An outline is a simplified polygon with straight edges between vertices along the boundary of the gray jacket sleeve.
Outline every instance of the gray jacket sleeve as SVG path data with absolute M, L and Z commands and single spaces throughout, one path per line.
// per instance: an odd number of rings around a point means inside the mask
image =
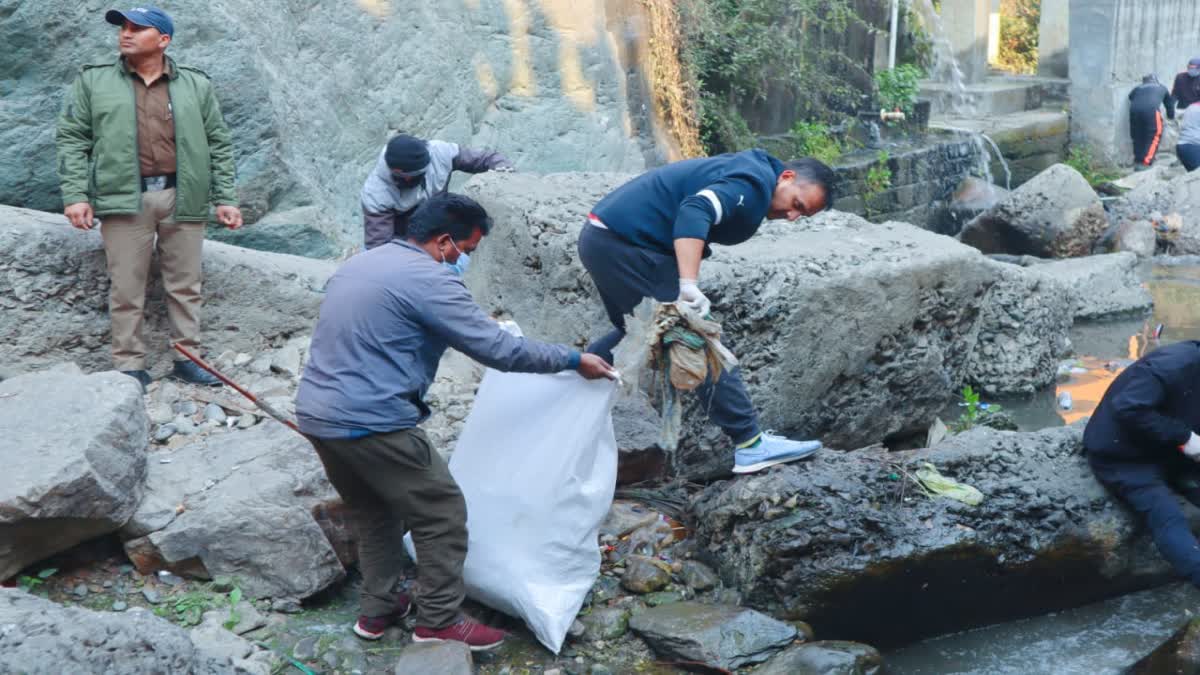
M 364 205 L 363 210 L 364 232 L 364 243 L 365 249 L 371 249 L 391 241 L 396 236 L 395 227 L 395 216 L 394 212 L 374 213 L 367 210 Z
M 445 340 L 449 346 L 490 368 L 506 372 L 553 373 L 578 367 L 580 356 L 578 352 L 562 345 L 551 344 L 515 336 L 503 330 L 496 321 L 491 320 L 475 302 L 462 281 L 456 278 L 443 277 L 435 281 L 427 296 L 438 300 L 423 303 L 421 319 L 432 332 Z
M 480 173 L 501 168 L 513 168 L 512 162 L 498 152 L 487 149 L 478 150 L 459 146 L 459 151 L 453 160 L 452 166 L 454 170 L 470 173 Z

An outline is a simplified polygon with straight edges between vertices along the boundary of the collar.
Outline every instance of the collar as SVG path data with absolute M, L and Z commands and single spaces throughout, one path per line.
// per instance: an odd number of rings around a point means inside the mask
M 164 54 L 164 66 L 163 75 L 169 80 L 174 80 L 177 76 L 177 70 L 172 59 L 168 56 Z M 119 56 L 117 63 L 127 75 L 134 75 L 136 72 L 124 56 Z

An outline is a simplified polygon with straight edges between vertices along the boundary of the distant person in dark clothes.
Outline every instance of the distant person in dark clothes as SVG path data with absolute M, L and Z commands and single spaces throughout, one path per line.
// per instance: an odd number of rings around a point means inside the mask
M 1130 131 L 1134 148 L 1134 161 L 1139 168 L 1152 166 L 1161 142 L 1164 126 L 1162 110 L 1165 105 L 1167 117 L 1174 120 L 1175 112 L 1171 96 L 1155 75 L 1151 74 L 1144 77 L 1141 84 L 1133 89 L 1129 94 L 1130 108 Z
M 489 150 L 477 150 L 438 140 L 424 140 L 400 133 L 391 139 L 380 152 L 376 165 L 366 180 L 360 194 L 364 223 L 364 249 L 371 249 L 396 239 L 404 240 L 409 219 L 418 207 L 433 195 L 446 192 L 452 172 L 479 173 L 490 171 L 513 171 L 513 164 L 500 153 Z
M 1189 173 L 1200 166 L 1200 101 L 1187 107 L 1180 115 L 1180 135 L 1176 150 L 1178 158 Z
M 1171 94 L 1178 108 L 1186 108 L 1200 100 L 1200 56 L 1189 61 L 1186 71 L 1179 73 L 1175 78 Z
M 1085 429 L 1084 443 L 1091 467 L 1098 480 L 1127 503 L 1148 526 L 1160 552 L 1184 578 L 1200 588 L 1200 546 L 1175 496 L 1179 494 L 1200 507 L 1200 437 L 1195 432 L 1200 426 L 1200 341 L 1186 341 L 1163 347 L 1141 358 L 1115 378 Z

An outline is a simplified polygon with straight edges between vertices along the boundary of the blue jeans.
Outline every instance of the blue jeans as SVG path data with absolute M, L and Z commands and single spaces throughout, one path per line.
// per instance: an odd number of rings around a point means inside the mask
M 1148 526 L 1159 551 L 1178 573 L 1196 586 L 1200 588 L 1200 544 L 1191 530 L 1187 519 L 1177 500 L 1177 495 L 1181 495 L 1193 504 L 1200 506 L 1200 467 L 1182 456 L 1168 458 L 1161 462 L 1117 461 L 1089 453 L 1089 462 L 1094 473 L 1101 483 L 1129 505 Z
M 679 295 L 677 262 L 674 256 L 635 246 L 625 241 L 609 230 L 585 224 L 578 245 L 580 259 L 595 283 L 614 329 L 588 346 L 587 351 L 613 362 L 612 351 L 625 335 L 624 317 L 646 298 L 651 297 L 661 302 L 674 302 Z M 750 440 L 760 433 L 757 415 L 738 370 L 723 372 L 715 383 L 709 378 L 696 390 L 709 413 L 710 420 L 719 427 L 737 444 Z
M 1181 144 L 1176 146 L 1177 155 L 1187 171 L 1190 172 L 1200 167 L 1200 144 Z

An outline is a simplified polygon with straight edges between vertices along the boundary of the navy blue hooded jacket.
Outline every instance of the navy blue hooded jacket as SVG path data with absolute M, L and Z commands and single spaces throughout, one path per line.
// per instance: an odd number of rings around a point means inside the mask
M 678 161 L 642 174 L 604 197 L 591 213 L 609 229 L 625 240 L 638 246 L 674 256 L 674 240 L 682 238 L 702 239 L 709 243 L 732 245 L 746 241 L 755 234 L 767 215 L 778 178 L 784 169 L 783 163 L 759 148 L 715 157 Z
M 1131 365 L 1113 381 L 1085 429 L 1084 444 L 1089 454 L 1100 457 L 1124 460 L 1160 461 L 1180 453 L 1180 446 L 1186 443 L 1193 431 L 1200 428 L 1200 341 L 1185 341 L 1157 349 Z

